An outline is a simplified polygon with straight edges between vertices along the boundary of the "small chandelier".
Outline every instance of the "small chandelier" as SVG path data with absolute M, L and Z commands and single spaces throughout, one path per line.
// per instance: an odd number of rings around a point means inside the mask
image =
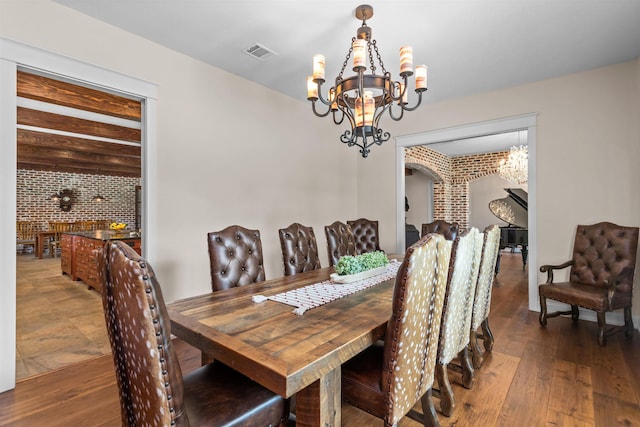
M 509 181 L 519 184 L 524 184 L 528 182 L 528 148 L 524 145 L 517 146 L 512 146 L 507 159 L 501 160 L 498 169 L 498 175 Z
M 326 98 L 322 93 L 322 85 L 325 81 L 325 59 L 323 55 L 314 55 L 313 60 L 313 75 L 307 78 L 307 99 L 312 102 L 313 112 L 321 118 L 331 114 L 335 124 L 340 125 L 347 118 L 351 127 L 340 136 L 341 141 L 349 146 L 358 146 L 363 157 L 367 157 L 373 144 L 380 145 L 391 138 L 389 132 L 384 132 L 379 126 L 379 121 L 384 112 L 388 111 L 391 118 L 396 121 L 401 120 L 405 111 L 413 111 L 421 104 L 422 92 L 427 91 L 427 67 L 423 65 L 415 66 L 415 91 L 418 96 L 416 106 L 408 107 L 408 78 L 414 74 L 413 65 L 413 49 L 409 46 L 400 47 L 400 81 L 393 81 L 390 74 L 385 68 L 376 44 L 376 40 L 371 38 L 371 28 L 366 25 L 366 20 L 373 16 L 373 8 L 369 5 L 359 5 L 355 12 L 355 17 L 363 22 L 358 30 L 339 73 L 335 80 L 335 85 L 329 89 Z M 353 71 L 358 74 L 346 78 L 342 76 L 353 52 Z M 328 107 L 325 112 L 319 112 L 315 106 L 318 99 Z M 376 74 L 375 58 L 379 64 L 382 74 Z M 371 73 L 365 74 L 368 65 Z M 395 113 L 393 106 L 394 102 L 397 106 Z

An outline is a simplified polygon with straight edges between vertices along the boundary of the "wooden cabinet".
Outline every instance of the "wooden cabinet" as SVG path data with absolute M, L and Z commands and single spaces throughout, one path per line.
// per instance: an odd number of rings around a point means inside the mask
M 98 269 L 98 261 L 102 255 L 104 246 L 107 240 L 100 239 L 80 234 L 92 234 L 90 233 L 80 233 L 76 234 L 63 234 L 61 242 L 62 253 L 61 258 L 61 264 L 62 272 L 70 275 L 73 280 L 82 280 L 88 287 L 100 292 L 102 291 L 102 285 L 99 278 Z M 141 252 L 140 238 L 136 239 L 118 239 L 130 245 L 139 255 Z
M 81 280 L 91 288 L 101 292 L 102 288 L 98 274 L 98 260 L 102 253 L 105 242 L 101 240 L 97 240 L 78 236 L 74 236 L 75 250 L 75 275 L 74 280 Z
M 72 241 L 74 236 L 67 234 L 62 234 L 60 238 L 61 256 L 61 264 L 62 274 L 66 274 L 73 277 L 72 263 L 73 255 L 72 251 L 73 247 Z

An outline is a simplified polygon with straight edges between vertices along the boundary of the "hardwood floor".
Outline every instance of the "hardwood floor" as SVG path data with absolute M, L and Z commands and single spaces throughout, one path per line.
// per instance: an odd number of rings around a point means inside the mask
M 527 310 L 526 271 L 521 270 L 520 255 L 505 253 L 502 258 L 501 271 L 494 286 L 490 322 L 495 338 L 495 345 L 492 353 L 487 353 L 483 367 L 476 371 L 476 382 L 472 390 L 463 389 L 458 374 L 450 373 L 455 394 L 456 406 L 450 419 L 439 413 L 440 425 L 461 427 L 468 426 L 640 426 L 640 337 L 637 330 L 632 340 L 626 340 L 622 334 L 611 336 L 605 348 L 598 347 L 596 336 L 596 324 L 581 320 L 575 325 L 568 317 L 550 319 L 547 329 L 540 328 L 536 313 Z M 21 381 L 14 390 L 0 394 L 0 426 L 81 425 L 118 426 L 120 422 L 118 395 L 111 356 L 102 356 Z M 343 405 L 342 421 L 344 426 L 383 426 L 381 421 L 351 406 Z M 200 352 L 181 341 L 175 341 L 184 373 L 200 365 Z M 421 425 L 405 417 L 399 427 L 412 427 Z

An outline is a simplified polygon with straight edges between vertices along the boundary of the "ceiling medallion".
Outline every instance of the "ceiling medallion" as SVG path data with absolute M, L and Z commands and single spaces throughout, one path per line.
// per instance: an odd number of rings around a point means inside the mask
M 415 66 L 415 91 L 418 96 L 417 104 L 412 107 L 408 107 L 408 78 L 414 74 L 413 65 L 413 51 L 411 46 L 400 47 L 400 81 L 393 81 L 390 74 L 385 68 L 375 40 L 371 38 L 371 28 L 366 25 L 366 20 L 373 16 L 373 8 L 369 5 L 359 5 L 355 12 L 355 17 L 362 21 L 362 26 L 358 29 L 341 69 L 335 80 L 335 85 L 328 90 L 327 96 L 322 95 L 322 86 L 325 81 L 325 59 L 323 55 L 314 55 L 313 60 L 313 75 L 307 78 L 307 99 L 312 102 L 313 112 L 321 118 L 331 114 L 335 124 L 339 125 L 347 118 L 351 127 L 340 136 L 341 141 L 349 146 L 358 145 L 362 157 L 367 157 L 373 144 L 380 145 L 391 138 L 389 132 L 384 132 L 379 126 L 379 121 L 384 112 L 388 111 L 391 118 L 396 121 L 401 120 L 405 111 L 413 111 L 421 104 L 422 92 L 427 91 L 427 67 L 423 65 Z M 343 73 L 353 53 L 353 70 L 356 74 L 349 77 L 343 77 Z M 315 105 L 319 99 L 327 107 L 326 111 L 320 113 Z M 382 74 L 376 74 L 376 59 Z

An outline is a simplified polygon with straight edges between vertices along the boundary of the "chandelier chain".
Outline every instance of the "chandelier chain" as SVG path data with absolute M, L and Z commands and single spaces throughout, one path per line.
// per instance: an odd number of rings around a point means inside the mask
M 348 64 L 349 59 L 353 51 L 353 43 L 356 39 L 356 37 L 353 37 L 352 40 L 351 46 L 350 46 L 344 62 L 340 71 L 337 77 L 337 80 L 342 80 L 342 78 L 344 71 Z
M 375 52 L 383 74 L 386 74 L 387 71 L 386 70 L 382 59 L 377 46 L 376 40 L 373 40 L 372 43 L 374 47 Z M 373 59 L 372 62 L 373 64 Z

